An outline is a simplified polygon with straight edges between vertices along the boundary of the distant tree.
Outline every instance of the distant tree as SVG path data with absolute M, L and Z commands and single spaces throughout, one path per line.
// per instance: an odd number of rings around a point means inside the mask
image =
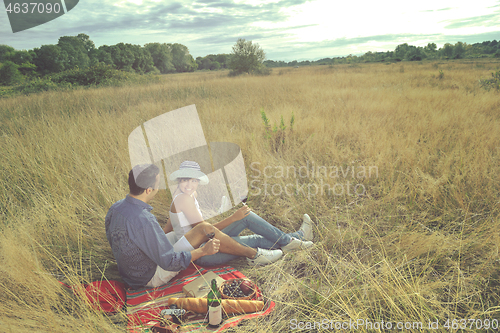
M 42 74 L 55 73 L 63 71 L 67 62 L 67 53 L 65 52 L 63 53 L 61 49 L 58 45 L 43 45 L 39 48 L 35 48 L 34 51 L 36 55 L 33 60 L 33 62 L 36 66 L 38 71 Z
M 428 52 L 436 52 L 437 48 L 437 45 L 434 43 L 428 43 L 427 46 L 425 46 L 424 50 Z
M 77 67 L 82 69 L 88 67 L 90 63 L 90 59 L 88 53 L 85 42 L 82 38 L 74 36 L 64 36 L 59 38 L 57 46 L 59 46 L 66 59 L 64 66 L 64 70 L 69 70 Z M 79 35 L 87 36 L 83 34 Z
M 410 48 L 408 44 L 406 43 L 405 43 L 397 46 L 394 52 L 394 56 L 400 60 L 403 60 L 405 57 L 408 51 L 410 51 Z
M 217 70 L 221 68 L 227 68 L 227 64 L 226 64 L 229 58 L 229 54 L 210 54 L 203 57 L 197 57 L 196 60 L 197 65 L 197 69 L 202 70 L 206 69 L 211 70 Z
M 5 45 L 0 45 L 0 62 L 3 62 L 9 60 L 11 61 L 16 51 L 15 50 L 15 49 L 9 46 Z
M 362 57 L 363 57 L 365 62 L 370 62 L 374 61 L 375 58 L 373 53 L 370 51 L 366 52 Z
M 103 45 L 99 47 L 95 53 L 95 57 L 99 63 L 103 63 L 115 67 L 111 53 L 112 51 L 110 46 L 106 45 Z
M 221 66 L 221 68 L 228 68 L 227 64 L 229 60 L 230 57 L 229 54 L 217 54 L 215 61 L 219 63 Z
M 200 56 L 199 56 L 195 59 L 195 63 L 196 62 L 198 66 L 197 69 L 199 70 L 204 69 L 200 66 L 202 66 L 202 62 L 203 58 Z
M 92 40 L 91 41 L 89 36 L 83 33 L 81 33 L 77 35 L 77 38 L 80 39 L 83 45 L 86 50 L 87 54 L 96 49 L 94 42 Z
M 23 78 L 21 74 L 18 69 L 18 65 L 10 61 L 5 61 L 0 69 L 0 85 L 7 86 L 14 85 L 20 82 Z
M 37 68 L 36 67 L 34 64 L 27 62 L 26 63 L 22 63 L 18 68 L 19 72 L 24 76 L 30 77 L 34 76 Z
M 452 58 L 453 56 L 453 48 L 454 48 L 452 44 L 448 43 L 446 43 L 440 50 L 441 55 L 445 57 Z
M 252 41 L 248 41 L 240 38 L 233 47 L 232 50 L 231 58 L 229 63 L 229 67 L 234 74 L 257 72 L 265 67 L 263 63 L 265 59 L 265 54 L 258 44 L 253 44 Z
M 172 63 L 175 68 L 177 72 L 191 72 L 197 69 L 198 65 L 193 58 L 189 53 L 189 51 L 187 47 L 183 45 L 178 43 L 172 44 L 166 44 L 169 46 L 172 56 Z
M 210 70 L 219 70 L 221 67 L 220 63 L 216 61 L 213 61 L 210 66 Z
M 466 44 L 465 44 L 461 42 L 458 42 L 454 45 L 453 50 L 453 58 L 455 59 L 459 59 L 463 58 L 464 55 L 466 50 Z
M 86 49 L 88 57 L 89 57 L 89 66 L 93 66 L 97 64 L 99 62 L 98 57 L 98 50 L 95 46 L 94 42 L 90 39 L 88 35 L 81 33 L 76 36 L 82 41 L 82 42 L 85 49 Z
M 425 46 L 423 50 L 427 58 L 435 58 L 437 53 L 437 45 L 434 43 L 428 43 L 427 46 Z
M 132 72 L 133 68 L 132 67 L 135 61 L 135 56 L 133 51 L 130 46 L 132 44 L 118 43 L 118 44 L 111 46 L 109 49 L 115 68 L 121 70 Z
M 129 45 L 134 55 L 134 63 L 131 65 L 135 72 L 142 74 L 146 73 L 155 72 L 159 73 L 159 71 L 154 65 L 153 59 L 149 51 L 139 45 Z
M 213 63 L 209 56 L 205 56 L 201 61 L 201 69 L 209 69 L 210 71 L 211 67 L 212 63 Z
M 422 60 L 425 56 L 425 53 L 423 52 L 423 48 L 410 45 L 408 46 L 408 50 L 405 56 L 405 59 L 411 61 L 418 61 Z
M 149 51 L 152 57 L 154 65 L 162 74 L 170 73 L 175 72 L 175 68 L 172 63 L 172 55 L 169 46 L 165 43 L 162 44 L 158 43 L 149 43 L 144 46 L 145 49 Z
M 11 57 L 11 62 L 12 60 L 15 64 L 20 65 L 24 63 L 30 63 L 32 62 L 35 55 L 34 51 L 29 51 L 24 50 L 20 51 L 15 51 L 15 52 Z

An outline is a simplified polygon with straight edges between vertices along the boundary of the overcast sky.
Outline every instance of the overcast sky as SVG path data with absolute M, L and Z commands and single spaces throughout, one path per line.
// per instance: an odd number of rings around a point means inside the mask
M 268 60 L 310 60 L 352 54 L 363 54 L 369 51 L 393 51 L 397 45 L 405 43 L 422 47 L 433 41 L 439 47 L 448 42 L 453 44 L 459 41 L 471 43 L 500 39 L 500 0 L 453 1 L 449 0 L 415 1 L 398 1 L 270 0 L 192 0 L 81 0 L 76 7 L 59 18 L 28 30 L 12 33 L 5 7 L 0 4 L 0 43 L 19 49 L 31 49 L 46 44 L 57 44 L 60 36 L 75 36 L 79 33 L 86 33 L 97 46 L 112 45 L 122 42 L 143 45 L 150 42 L 171 43 L 180 43 L 187 46 L 194 58 L 208 54 L 229 53 L 239 37 L 259 44 L 265 52 Z

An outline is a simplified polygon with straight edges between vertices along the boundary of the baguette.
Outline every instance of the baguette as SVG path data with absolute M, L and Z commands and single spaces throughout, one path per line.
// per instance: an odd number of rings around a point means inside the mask
M 223 299 L 222 302 L 222 312 L 228 315 L 234 314 L 251 313 L 255 312 L 260 311 L 264 308 L 264 301 L 242 300 L 235 300 Z M 177 307 L 183 309 L 197 313 L 203 314 L 207 312 L 207 298 L 170 298 L 168 301 L 168 305 L 176 304 Z
M 230 314 L 234 314 L 251 313 L 255 312 L 262 311 L 264 307 L 264 301 L 243 300 L 239 300 L 223 299 L 222 302 L 222 307 L 223 313 Z

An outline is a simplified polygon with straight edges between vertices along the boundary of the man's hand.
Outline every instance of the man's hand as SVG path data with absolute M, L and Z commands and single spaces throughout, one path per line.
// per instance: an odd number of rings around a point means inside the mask
M 248 206 L 244 205 L 233 214 L 232 215 L 234 221 L 238 221 L 242 219 L 250 214 L 251 210 Z
M 216 238 L 213 238 L 206 242 L 201 249 L 203 253 L 203 256 L 207 255 L 211 255 L 216 253 L 219 252 L 220 244 L 220 240 Z

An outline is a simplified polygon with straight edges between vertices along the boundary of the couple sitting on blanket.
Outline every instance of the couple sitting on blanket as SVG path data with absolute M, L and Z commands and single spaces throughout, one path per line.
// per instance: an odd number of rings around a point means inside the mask
M 197 185 L 208 184 L 208 178 L 201 170 L 196 162 L 186 161 L 181 164 L 179 169 L 170 175 L 170 180 L 177 180 L 178 184 L 170 210 L 170 219 L 163 231 L 154 215 L 149 212 L 153 209 L 148 203 L 158 192 L 160 180 L 160 169 L 153 164 L 137 165 L 130 171 L 128 180 L 130 192 L 125 199 L 120 200 L 111 206 L 105 218 L 106 235 L 117 263 L 120 275 L 132 289 L 144 286 L 155 287 L 165 284 L 193 261 L 200 265 L 219 265 L 238 257 L 246 257 L 250 266 L 258 266 L 278 261 L 284 253 L 312 246 L 313 233 L 310 217 L 305 213 L 301 228 L 297 232 L 286 234 L 255 214 L 246 205 L 239 209 L 231 216 L 212 225 L 203 220 L 196 198 Z M 256 234 L 248 236 L 237 236 L 247 228 Z

